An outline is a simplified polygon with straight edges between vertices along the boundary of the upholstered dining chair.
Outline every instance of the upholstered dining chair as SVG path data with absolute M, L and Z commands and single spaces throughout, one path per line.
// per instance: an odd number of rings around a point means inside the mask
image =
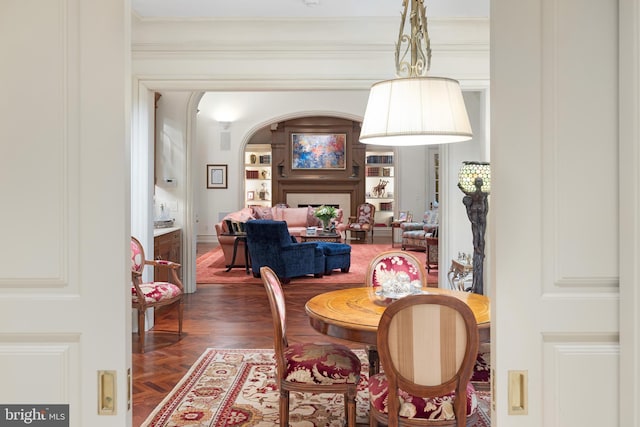
M 357 206 L 356 216 L 350 216 L 347 224 L 343 227 L 339 227 L 338 229 L 344 228 L 346 238 L 346 231 L 349 231 L 352 236 L 354 234 L 359 235 L 365 234 L 363 240 L 366 240 L 367 234 L 370 234 L 371 243 L 373 243 L 375 213 L 376 209 L 374 205 L 370 203 L 364 203 Z
M 132 278 L 131 293 L 132 291 L 132 307 L 137 310 L 139 342 L 141 353 L 144 353 L 145 337 L 145 322 L 146 310 L 149 308 L 157 308 L 171 305 L 175 305 L 178 311 L 178 336 L 180 337 L 182 333 L 183 313 L 183 304 L 182 304 L 184 292 L 183 285 L 178 276 L 177 271 L 181 266 L 180 264 L 164 260 L 146 260 L 143 247 L 141 243 L 133 236 L 131 238 L 131 258 L 132 264 L 131 268 Z M 143 270 L 146 265 L 166 269 L 170 272 L 170 278 L 171 282 L 151 282 L 143 283 L 142 278 Z
M 427 286 L 426 280 L 427 274 L 424 264 L 413 254 L 409 252 L 398 250 L 391 250 L 380 253 L 371 260 L 368 266 L 365 278 L 365 285 L 375 287 L 380 286 L 387 281 L 395 279 L 401 274 L 405 274 L 409 276 L 410 281 L 418 280 L 423 282 L 423 286 Z
M 426 280 L 427 274 L 423 263 L 413 254 L 405 251 L 393 250 L 380 253 L 370 261 L 365 277 L 365 286 L 370 287 L 377 287 L 388 281 L 397 279 L 399 275 L 404 275 L 410 282 L 417 281 L 422 282 L 423 286 L 427 286 Z M 367 345 L 366 350 L 369 358 L 370 376 L 379 372 L 380 365 L 377 350 L 375 345 Z
M 280 392 L 279 403 L 279 418 L 281 427 L 289 427 L 289 392 L 320 393 L 342 393 L 344 397 L 346 418 L 348 427 L 354 427 L 356 419 L 356 406 L 355 401 L 358 383 L 360 379 L 361 363 L 357 355 L 344 345 L 338 344 L 289 343 L 286 334 L 286 305 L 282 286 L 276 274 L 268 267 L 264 266 L 260 270 L 263 283 L 268 295 L 274 327 L 274 346 L 276 362 L 278 388 Z
M 450 425 L 462 427 L 477 418 L 478 401 L 475 390 L 470 380 L 478 349 L 479 337 L 475 318 L 470 308 L 463 302 L 452 296 L 429 294 L 422 294 L 404 297 L 390 304 L 381 317 L 377 332 L 377 344 L 384 373 L 375 374 L 369 381 L 370 411 L 370 426 L 375 427 L 379 422 L 392 426 L 411 426 Z

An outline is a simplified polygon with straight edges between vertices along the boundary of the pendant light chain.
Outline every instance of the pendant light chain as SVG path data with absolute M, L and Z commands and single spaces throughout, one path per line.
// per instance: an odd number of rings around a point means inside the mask
M 431 58 L 431 53 L 430 40 L 427 27 L 426 10 L 423 0 L 403 0 L 403 10 L 401 14 L 401 21 L 398 39 L 395 52 L 396 72 L 396 77 L 414 77 L 425 76 L 430 68 Z M 406 17 L 410 11 L 409 20 L 410 26 L 409 33 L 405 33 Z M 409 1 L 411 1 L 411 9 L 409 10 Z

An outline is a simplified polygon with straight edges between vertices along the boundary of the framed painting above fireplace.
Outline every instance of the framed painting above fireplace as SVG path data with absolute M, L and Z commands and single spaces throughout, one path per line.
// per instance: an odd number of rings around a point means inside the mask
M 318 169 L 331 170 L 344 170 L 346 167 L 346 133 L 291 133 L 291 148 L 292 170 L 299 170 Z

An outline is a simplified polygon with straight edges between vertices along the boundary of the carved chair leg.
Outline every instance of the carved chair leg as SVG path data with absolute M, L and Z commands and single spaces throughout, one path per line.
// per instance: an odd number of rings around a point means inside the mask
M 145 310 L 139 308 L 137 309 L 138 315 L 138 332 L 139 336 L 140 352 L 144 354 L 145 340 Z
M 181 336 L 183 327 L 183 318 L 184 306 L 182 301 L 181 299 L 178 303 L 178 325 L 179 323 L 178 331 L 178 335 Z
M 280 427 L 289 427 L 289 391 L 285 390 L 280 390 L 279 414 L 280 420 Z

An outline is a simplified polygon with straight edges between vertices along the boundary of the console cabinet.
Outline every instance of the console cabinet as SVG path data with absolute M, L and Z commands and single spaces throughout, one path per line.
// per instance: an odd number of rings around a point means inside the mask
M 179 229 L 172 228 L 167 230 L 159 229 L 154 232 L 154 259 L 160 259 L 174 262 L 182 264 L 181 256 L 182 252 L 181 247 L 181 230 Z M 156 267 L 154 270 L 154 281 L 169 281 L 169 273 L 167 269 L 160 269 Z M 178 272 L 178 277 L 182 278 L 182 268 Z

